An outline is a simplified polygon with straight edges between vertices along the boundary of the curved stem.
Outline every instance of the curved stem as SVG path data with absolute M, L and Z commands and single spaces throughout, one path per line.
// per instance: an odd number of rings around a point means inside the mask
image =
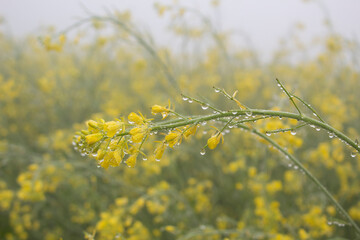
M 328 124 L 312 118 L 294 113 L 279 111 L 268 110 L 258 109 L 251 109 L 252 114 L 253 116 L 280 117 L 284 117 L 298 120 L 308 124 L 316 126 L 325 130 L 342 140 L 360 153 L 360 146 L 357 145 L 356 142 L 351 139 L 343 133 Z M 185 119 L 167 124 L 162 124 L 154 125 L 151 129 L 151 131 L 165 130 L 199 122 L 204 122 L 206 121 L 220 119 L 228 117 L 233 117 L 244 116 L 250 110 L 246 109 L 247 110 L 233 110 L 226 112 L 211 114 L 210 115 L 198 116 L 190 119 Z M 117 136 L 129 135 L 129 131 L 118 134 Z M 251 122 L 251 119 L 248 120 Z
M 319 180 L 308 170 L 304 167 L 298 159 L 292 155 L 272 139 L 264 134 L 255 129 L 249 128 L 248 126 L 241 124 L 237 125 L 241 128 L 252 132 L 258 136 L 264 139 L 290 159 L 299 169 L 303 171 L 308 178 L 316 184 L 327 197 L 339 210 L 345 217 L 354 228 L 359 235 L 360 233 L 360 228 L 348 214 L 344 208 L 339 203 Z
M 250 119 L 244 119 L 244 122 L 253 122 L 260 118 L 277 117 L 284 117 L 298 120 L 304 122 L 299 126 L 303 126 L 307 124 L 319 127 L 335 135 L 355 149 L 360 153 L 360 148 L 357 143 L 341 132 L 324 122 L 302 115 L 294 113 L 279 111 L 256 109 L 251 109 L 254 118 Z M 271 144 L 277 149 L 284 154 L 301 169 L 310 180 L 314 182 L 327 197 L 339 210 L 343 214 L 359 235 L 360 235 L 360 228 L 331 194 L 319 181 L 316 177 L 303 166 L 299 160 L 292 155 L 270 138 L 257 130 L 245 125 L 241 123 L 243 121 L 239 119 L 239 121 L 236 121 L 237 126 L 246 130 L 250 131 L 269 142 Z M 196 116 L 192 118 L 188 117 L 177 121 L 169 121 L 165 123 L 159 123 L 155 124 L 151 127 L 151 131 L 167 130 L 191 124 L 195 124 L 212 120 L 224 121 L 229 122 L 238 117 L 246 115 L 249 109 L 243 110 L 234 110 L 202 116 Z M 129 131 L 118 134 L 117 136 L 129 135 Z

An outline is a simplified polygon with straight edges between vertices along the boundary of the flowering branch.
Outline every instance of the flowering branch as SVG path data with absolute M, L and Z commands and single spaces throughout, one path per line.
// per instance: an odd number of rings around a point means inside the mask
M 118 166 L 124 164 L 130 167 L 135 167 L 139 153 L 146 159 L 149 157 L 141 150 L 144 143 L 156 135 L 164 134 L 165 136 L 162 141 L 153 141 L 158 144 L 153 153 L 156 161 L 160 161 L 166 149 L 181 144 L 182 140 L 196 134 L 197 129 L 204 123 L 214 121 L 224 126 L 221 129 L 216 131 L 208 140 L 204 148 L 200 151 L 201 155 L 205 155 L 205 148 L 215 149 L 221 140 L 224 141 L 222 132 L 226 129 L 237 127 L 251 132 L 265 140 L 289 158 L 298 169 L 305 173 L 308 178 L 316 184 L 327 197 L 339 210 L 345 217 L 351 226 L 360 234 L 360 229 L 353 220 L 324 186 L 319 181 L 314 175 L 302 165 L 300 161 L 269 137 L 270 134 L 291 131 L 292 136 L 296 134 L 296 130 L 308 125 L 317 129 L 322 129 L 328 132 L 330 138 L 337 137 L 360 153 L 360 147 L 357 141 L 354 141 L 343 133 L 329 125 L 320 118 L 318 120 L 307 116 L 300 111 L 291 98 L 290 99 L 296 107 L 298 113 L 260 109 L 251 109 L 243 105 L 235 98 L 236 92 L 231 96 L 223 90 L 215 88 L 216 92 L 220 92 L 238 105 L 240 109 L 237 109 L 225 111 L 217 109 L 210 104 L 188 96 L 182 95 L 183 99 L 187 101 L 193 101 L 213 110 L 214 114 L 191 116 L 184 116 L 171 109 L 171 103 L 167 106 L 154 105 L 152 108 L 152 115 L 161 114 L 162 121 L 153 121 L 153 119 L 148 119 L 140 113 L 138 114 L 133 112 L 128 115 L 128 124 L 124 119 L 107 122 L 101 119 L 96 121 L 92 120 L 87 122 L 88 129 L 77 133 L 74 138 L 74 144 L 76 149 L 80 151 L 82 155 L 89 155 L 93 156 L 101 167 L 105 168 Z M 248 125 L 257 121 L 274 117 L 282 118 L 294 119 L 302 123 L 292 128 L 271 130 L 258 130 L 252 125 Z M 169 115 L 174 119 L 165 120 Z M 286 92 L 288 96 L 292 96 L 287 90 Z M 316 112 L 311 107 L 312 113 Z

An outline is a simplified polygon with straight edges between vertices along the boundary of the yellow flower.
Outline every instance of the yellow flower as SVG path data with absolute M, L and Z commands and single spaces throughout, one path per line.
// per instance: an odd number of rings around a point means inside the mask
M 170 8 L 168 6 L 157 3 L 154 4 L 156 5 L 154 5 L 157 11 L 159 16 L 163 16 L 163 14 L 166 13 L 164 12 Z
M 123 124 L 122 122 L 114 121 L 109 121 L 104 124 L 104 130 L 107 131 L 107 136 L 109 137 L 113 137 L 120 128 L 122 128 Z
M 158 105 L 153 105 L 152 108 L 151 113 L 154 115 L 158 114 L 156 113 L 161 113 L 161 114 L 163 118 L 161 119 L 165 119 L 168 115 L 170 111 L 171 105 L 170 100 L 169 103 L 168 107 L 166 107 Z
M 97 122 L 93 120 L 90 120 L 85 123 L 88 125 L 88 130 L 91 131 L 98 129 L 99 126 Z
M 160 160 L 161 159 L 166 147 L 165 143 L 163 141 L 155 150 L 154 152 L 155 156 L 156 161 L 157 160 Z
M 164 227 L 165 231 L 172 233 L 173 233 L 177 230 L 176 229 L 175 227 L 171 225 L 167 225 L 166 227 L 165 225 L 165 229 Z
M 158 114 L 156 113 L 161 113 L 163 117 L 163 120 L 167 115 L 167 114 L 169 111 L 170 110 L 165 107 L 159 105 L 155 105 L 153 106 L 152 107 L 151 113 L 154 115 Z
M 135 168 L 137 156 L 139 154 L 135 153 L 137 154 L 133 154 L 127 159 L 126 163 L 128 166 L 133 168 L 134 166 Z
M 299 236 L 301 240 L 305 240 L 310 238 L 309 234 L 303 229 L 300 229 L 298 232 Z
M 65 35 L 60 35 L 57 43 L 52 42 L 52 40 L 50 36 L 46 36 L 43 41 L 44 46 L 46 50 L 51 51 L 53 50 L 59 52 L 61 51 L 65 43 L 66 39 Z
M 198 127 L 198 125 L 195 125 L 191 127 L 186 130 L 183 134 L 185 138 L 189 137 L 191 135 L 195 135 L 196 131 Z
M 208 139 L 207 144 L 210 150 L 211 149 L 215 149 L 216 147 L 220 142 L 220 140 L 224 141 L 223 138 L 223 137 L 222 133 L 219 132 L 217 133 Z
M 87 143 L 90 145 L 96 142 L 97 142 L 103 138 L 103 135 L 100 133 L 93 133 L 95 134 L 90 134 L 85 137 Z
M 177 129 L 175 131 L 171 131 L 168 135 L 166 135 L 165 139 L 168 144 L 172 149 L 174 145 L 181 142 L 181 131 Z
M 123 206 L 127 204 L 128 202 L 128 198 L 124 197 L 119 198 L 115 199 L 115 202 L 117 206 Z
M 124 155 L 120 148 L 119 148 L 115 150 L 114 153 L 114 157 L 117 164 L 117 165 L 121 165 L 120 164 Z
M 270 194 L 275 194 L 277 192 L 282 190 L 282 185 L 281 181 L 276 180 L 271 182 L 266 185 L 266 191 Z
M 238 190 L 242 190 L 243 188 L 243 184 L 239 182 L 238 182 L 235 184 L 235 188 Z
M 130 130 L 131 140 L 135 143 L 141 142 L 147 133 L 148 131 L 147 125 L 141 127 L 137 127 Z
M 142 124 L 144 123 L 144 118 L 141 116 L 133 112 L 132 112 L 128 115 L 128 119 L 129 123 Z

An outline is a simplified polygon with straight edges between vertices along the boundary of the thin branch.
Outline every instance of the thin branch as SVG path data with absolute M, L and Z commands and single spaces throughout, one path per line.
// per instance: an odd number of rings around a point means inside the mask
M 312 108 L 310 104 L 309 104 L 299 97 L 295 95 L 291 95 L 295 98 L 301 102 L 308 108 L 312 111 L 313 115 L 319 118 L 320 120 L 321 121 L 325 123 L 325 122 L 315 110 L 316 109 Z
M 295 107 L 299 113 L 301 116 L 302 114 L 300 110 L 297 106 L 293 99 L 293 97 L 287 90 L 280 81 L 276 78 L 276 80 L 278 84 L 278 85 L 285 93 L 289 98 L 292 103 Z
M 264 134 L 260 132 L 255 129 L 252 129 L 245 125 L 239 124 L 238 126 L 244 129 L 252 132 L 258 136 L 264 139 L 290 159 L 297 166 L 299 170 L 302 170 L 309 179 L 314 182 L 327 197 L 339 210 L 349 222 L 351 226 L 353 226 L 358 234 L 360 234 L 360 228 L 348 214 L 345 210 L 326 188 L 325 186 L 321 184 L 317 178 L 308 170 L 301 163 L 297 158 L 292 155 L 277 143 L 273 140 Z

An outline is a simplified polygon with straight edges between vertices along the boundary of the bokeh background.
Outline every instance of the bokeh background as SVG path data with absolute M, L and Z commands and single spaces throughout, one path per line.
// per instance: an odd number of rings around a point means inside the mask
M 331 24 L 331 30 L 349 39 L 360 39 L 360 29 L 355 23 L 359 20 L 358 15 L 360 4 L 357 0 L 347 0 L 343 1 L 331 0 L 305 1 L 295 0 L 285 1 L 277 0 L 269 1 L 263 0 L 257 1 L 241 0 L 243 1 L 223 0 L 215 10 L 206 0 L 196 0 L 194 1 L 181 1 L 181 5 L 193 8 L 212 19 L 214 25 L 221 30 L 237 32 L 237 35 L 244 36 L 237 39 L 237 44 L 248 44 L 250 40 L 254 48 L 261 52 L 264 58 L 268 59 L 273 51 L 281 47 L 280 40 L 289 37 L 295 25 L 300 24 L 304 26 L 304 30 L 301 35 L 303 41 L 312 41 L 316 37 L 323 36 L 329 32 L 329 27 L 325 27 L 326 21 Z M 108 10 L 117 9 L 121 11 L 130 10 L 132 14 L 134 21 L 149 30 L 158 44 L 170 46 L 174 37 L 167 30 L 169 16 L 159 17 L 154 8 L 155 3 L 165 3 L 169 1 L 140 0 L 136 1 L 127 0 L 117 1 L 110 0 L 98 1 L 94 0 L 82 1 L 76 1 L 66 0 L 61 2 L 52 0 L 21 1 L 17 0 L 11 1 L 1 0 L 0 15 L 6 19 L 6 31 L 15 36 L 21 36 L 37 32 L 47 26 L 56 26 L 58 30 L 65 28 L 82 18 L 90 12 L 94 14 L 103 14 Z
M 359 29 L 357 25 L 360 6 L 359 1 L 225 1 L 60 1 L 0 1 L 1 28 L 0 42 L 0 239 L 269 239 L 355 239 L 355 231 L 338 211 L 312 183 L 283 156 L 252 135 L 237 129 L 226 129 L 224 143 L 200 156 L 200 151 L 213 132 L 213 123 L 201 126 L 196 135 L 173 149 L 167 149 L 160 163 L 153 158 L 154 146 L 148 143 L 143 149 L 149 156 L 146 162 L 139 158 L 135 169 L 123 165 L 107 169 L 99 168 L 92 156 L 82 156 L 74 149 L 72 142 L 75 132 L 86 128 L 86 120 L 125 118 L 131 112 L 138 111 L 151 118 L 150 107 L 154 104 L 167 105 L 169 98 L 178 112 L 187 115 L 207 114 L 211 112 L 194 103 L 183 102 L 181 92 L 206 101 L 226 111 L 237 107 L 220 94 L 214 92 L 212 87 L 217 86 L 231 92 L 238 90 L 238 99 L 249 107 L 296 111 L 276 85 L 275 78 L 279 78 L 287 88 L 311 104 L 327 122 L 353 139 L 359 139 L 360 80 L 359 69 Z M 356 222 L 360 225 L 360 159 L 351 149 L 336 138 L 330 138 L 327 132 L 307 126 L 298 130 L 296 136 L 289 133 L 273 134 L 272 138 L 300 159 L 329 190 Z M 251 125 L 262 131 L 296 126 L 298 122 L 287 119 L 271 118 Z M 305 114 L 312 114 L 302 107 Z

